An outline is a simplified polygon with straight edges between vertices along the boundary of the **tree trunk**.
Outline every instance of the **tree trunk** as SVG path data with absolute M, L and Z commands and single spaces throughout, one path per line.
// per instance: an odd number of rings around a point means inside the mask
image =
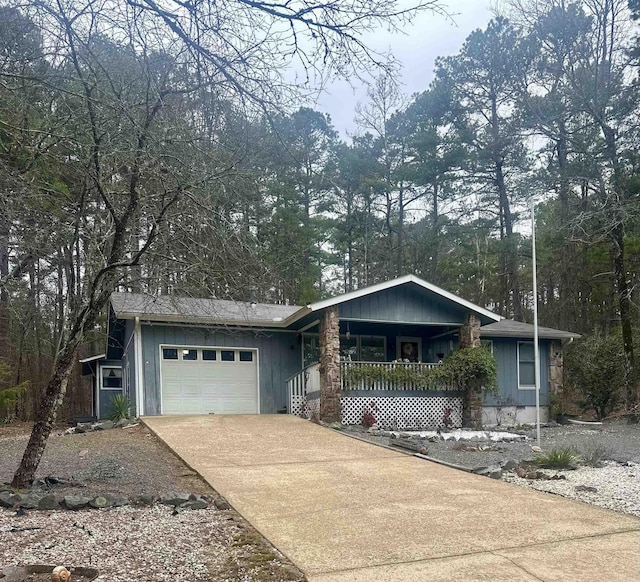
M 614 267 L 620 315 L 625 366 L 624 371 L 624 383 L 628 423 L 633 424 L 638 423 L 640 419 L 640 392 L 637 384 L 631 315 L 630 291 L 625 268 L 625 256 L 624 229 L 620 224 L 612 234 L 614 241 Z
M 52 375 L 49 381 L 43 398 L 40 403 L 32 432 L 18 469 L 13 478 L 12 487 L 20 489 L 27 488 L 33 483 L 36 471 L 46 447 L 47 442 L 56 420 L 57 413 L 65 395 L 69 377 L 71 373 L 80 339 L 77 337 L 66 343 L 64 350 L 57 361 Z

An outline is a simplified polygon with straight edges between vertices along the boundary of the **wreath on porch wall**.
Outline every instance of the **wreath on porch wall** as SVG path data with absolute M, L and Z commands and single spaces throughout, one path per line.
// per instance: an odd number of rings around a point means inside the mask
M 375 384 L 387 384 L 395 387 L 389 389 L 429 390 L 434 391 L 478 389 L 493 393 L 497 392 L 497 373 L 496 360 L 489 350 L 479 346 L 479 348 L 465 348 L 452 352 L 441 365 L 430 368 L 401 363 L 391 366 L 382 366 L 375 364 L 360 364 L 356 366 L 345 366 L 342 370 L 343 387 L 347 390 L 371 390 Z

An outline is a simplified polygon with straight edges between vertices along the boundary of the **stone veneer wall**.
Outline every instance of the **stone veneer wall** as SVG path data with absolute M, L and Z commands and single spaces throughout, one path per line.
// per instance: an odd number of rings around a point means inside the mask
M 340 345 L 338 308 L 334 306 L 326 309 L 321 319 L 319 332 L 320 358 L 319 370 L 320 374 L 320 420 L 327 422 L 337 422 L 341 421 L 340 402 Z
M 462 418 L 463 426 L 478 429 L 482 427 L 483 416 L 482 413 L 482 395 L 480 386 L 469 387 L 464 390 L 463 399 L 463 411 Z M 480 320 L 478 316 L 470 313 L 467 317 L 464 325 L 459 328 L 459 345 L 460 349 L 469 348 L 478 348 L 481 346 L 480 335 Z

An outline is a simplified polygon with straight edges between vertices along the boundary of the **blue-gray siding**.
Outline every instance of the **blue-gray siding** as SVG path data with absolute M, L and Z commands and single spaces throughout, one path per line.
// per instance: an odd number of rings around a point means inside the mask
M 414 286 L 404 285 L 349 301 L 339 306 L 339 314 L 341 318 L 350 318 L 367 320 L 412 323 L 463 323 L 468 312 L 463 308 L 423 289 Z
M 101 389 L 101 367 L 118 366 L 122 366 L 122 360 L 109 360 L 105 359 L 100 361 L 99 365 L 97 368 L 97 388 L 99 392 L 99 402 L 98 419 L 107 419 L 111 412 L 111 401 L 114 396 L 122 393 L 122 389 Z
M 493 352 L 497 362 L 499 396 L 492 396 L 488 395 L 485 399 L 485 405 L 492 406 L 502 403 L 508 403 L 512 405 L 535 406 L 535 389 L 518 389 L 518 364 L 517 345 L 518 341 L 532 341 L 527 339 L 495 338 L 493 342 Z M 540 403 L 544 406 L 548 405 L 549 360 L 549 352 L 550 342 L 546 340 L 540 340 L 540 367 L 541 371 L 540 378 Z
M 145 415 L 160 415 L 160 345 L 178 345 L 257 348 L 259 360 L 260 413 L 274 413 L 288 405 L 288 396 L 286 390 L 286 380 L 301 369 L 301 348 L 296 332 L 288 332 L 257 330 L 247 330 L 237 331 L 226 329 L 212 329 L 159 325 L 142 325 L 142 348 L 144 363 L 145 403 Z

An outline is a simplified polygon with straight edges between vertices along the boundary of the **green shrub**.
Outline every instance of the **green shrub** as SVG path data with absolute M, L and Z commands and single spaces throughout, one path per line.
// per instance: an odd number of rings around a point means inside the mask
M 364 364 L 343 369 L 343 381 L 346 389 L 358 389 L 362 383 L 366 385 L 378 382 L 400 385 L 413 385 L 414 389 L 437 390 L 443 390 L 452 384 L 460 389 L 465 389 L 471 384 L 481 387 L 487 391 L 497 391 L 497 376 L 495 359 L 489 351 L 483 348 L 466 348 L 452 352 L 441 365 L 432 368 L 418 367 L 400 363 L 396 366 L 381 366 L 374 364 Z
M 577 404 L 584 410 L 593 410 L 598 419 L 603 419 L 616 409 L 621 400 L 624 371 L 624 357 L 622 351 L 622 342 L 619 332 L 607 335 L 597 332 L 572 343 L 565 356 L 565 368 L 568 382 L 573 385 L 581 396 L 581 400 Z
M 562 449 L 553 449 L 549 452 L 543 455 L 540 455 L 535 458 L 535 463 L 542 468 L 553 469 L 575 469 L 579 460 L 573 448 L 564 448 Z
M 130 402 L 126 395 L 122 394 L 117 394 L 112 397 L 108 417 L 113 422 L 129 418 L 130 414 Z

